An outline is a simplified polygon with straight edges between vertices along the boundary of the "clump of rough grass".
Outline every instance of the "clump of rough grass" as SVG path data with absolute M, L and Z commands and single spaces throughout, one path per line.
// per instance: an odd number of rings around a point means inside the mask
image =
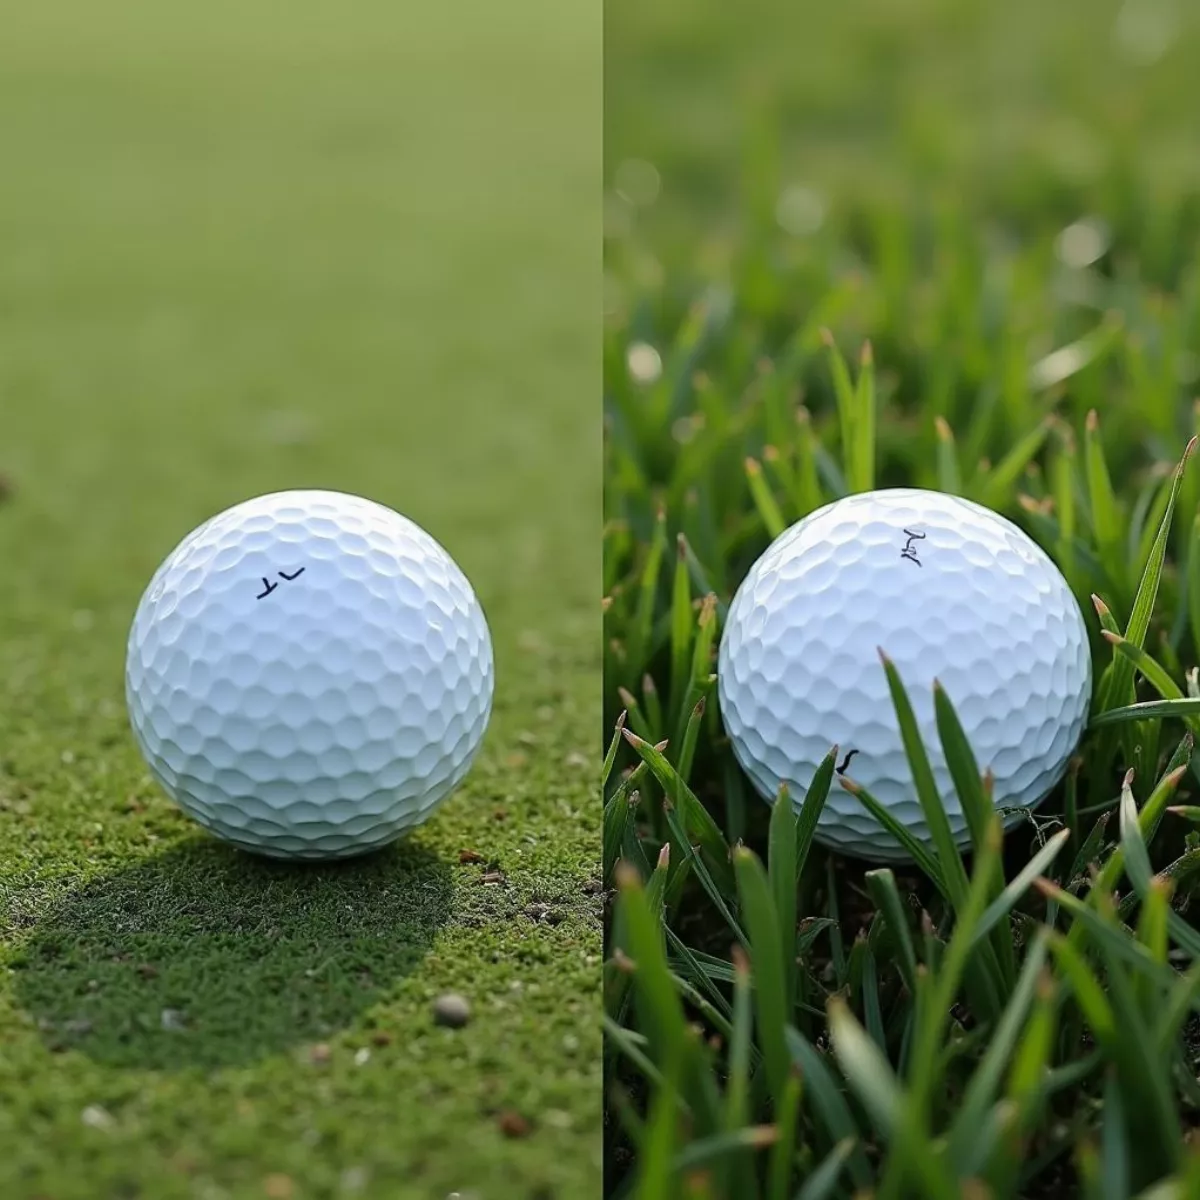
M 1179 360 L 1200 342 L 1194 262 L 1169 296 L 1090 271 L 1088 306 L 1044 288 L 1035 258 L 1010 264 L 1003 295 L 986 269 L 989 253 L 961 223 L 936 258 L 885 256 L 875 269 L 841 269 L 831 252 L 781 264 L 750 243 L 720 290 L 673 284 L 617 313 L 606 335 L 605 696 L 611 738 L 605 762 L 605 874 L 613 890 L 606 973 L 610 1179 L 621 1196 L 841 1197 L 871 1187 L 881 1196 L 958 1196 L 1191 1194 L 1200 1184 L 1200 1160 L 1183 1139 L 1200 1103 L 1196 1072 L 1200 942 L 1187 911 L 1200 871 L 1199 808 L 1180 802 L 1196 786 L 1192 740 L 1200 725 L 1200 478 L 1187 465 L 1198 416 L 1179 383 Z M 716 707 L 714 651 L 731 591 L 773 535 L 824 501 L 892 483 L 930 487 L 971 497 L 1018 520 L 1056 559 L 1092 625 L 1097 684 L 1091 723 L 1065 784 L 1004 846 L 987 789 L 947 697 L 936 695 L 938 733 L 974 837 L 967 857 L 943 837 L 934 856 L 913 845 L 914 871 L 858 870 L 815 847 L 812 833 L 829 787 L 847 786 L 882 817 L 872 797 L 834 774 L 835 747 L 809 793 L 766 809 L 748 791 L 724 740 Z M 902 726 L 909 706 L 904 682 L 886 662 Z M 916 779 L 925 750 L 913 727 L 908 743 Z M 939 797 L 920 796 L 936 833 Z M 890 213 L 879 236 L 904 237 Z

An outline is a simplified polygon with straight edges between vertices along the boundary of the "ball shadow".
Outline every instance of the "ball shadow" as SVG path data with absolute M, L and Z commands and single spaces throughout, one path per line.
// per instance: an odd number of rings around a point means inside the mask
M 364 859 L 322 866 L 282 864 L 255 858 L 202 837 L 134 867 L 78 886 L 48 910 L 22 938 L 11 962 L 18 999 L 34 1018 L 52 1050 L 75 1050 L 108 1065 L 173 1070 L 249 1063 L 293 1046 L 330 1038 L 382 998 L 398 980 L 416 970 L 453 906 L 449 866 L 417 843 L 407 842 Z

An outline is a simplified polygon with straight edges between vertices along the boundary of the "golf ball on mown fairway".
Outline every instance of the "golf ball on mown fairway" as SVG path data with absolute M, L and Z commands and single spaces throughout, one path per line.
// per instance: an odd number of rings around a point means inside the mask
M 311 490 L 281 492 L 246 501 L 214 517 L 185 538 L 155 573 L 137 609 L 127 647 L 126 696 L 133 732 L 152 773 L 180 807 L 211 832 L 246 850 L 284 859 L 333 859 L 382 848 L 424 820 L 464 778 L 479 748 L 489 719 L 493 690 L 493 650 L 484 614 L 468 580 L 443 548 L 414 522 L 379 504 L 353 495 Z
M 772 802 L 785 782 L 798 809 L 820 763 L 835 744 L 847 776 L 865 787 L 926 845 L 931 840 L 908 766 L 879 650 L 891 657 L 910 697 L 954 836 L 964 846 L 970 837 L 936 730 L 932 685 L 938 679 L 955 708 L 982 770 L 992 770 L 997 807 L 1031 807 L 1041 802 L 1063 775 L 1085 725 L 1091 697 L 1091 655 L 1082 614 L 1064 578 L 1046 554 L 1013 523 L 974 502 L 925 490 L 895 489 L 855 495 L 822 507 L 781 534 L 753 566 L 732 601 L 720 644 L 717 684 L 722 717 L 737 759 L 761 795 Z M 857 800 L 834 782 L 819 821 L 817 838 L 841 853 L 878 861 L 905 861 L 907 854 Z

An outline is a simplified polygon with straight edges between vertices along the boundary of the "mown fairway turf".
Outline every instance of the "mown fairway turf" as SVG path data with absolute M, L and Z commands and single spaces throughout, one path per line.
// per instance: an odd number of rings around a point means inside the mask
M 989 6 L 918 0 L 834 6 L 613 1 L 608 8 L 606 135 L 605 745 L 612 745 L 605 820 L 605 880 L 615 890 L 606 976 L 609 1194 L 620 1197 L 1030 1197 L 1197 1195 L 1199 933 L 1195 927 L 1198 700 L 1174 699 L 1131 720 L 1127 704 L 1200 692 L 1200 475 L 1195 462 L 1173 475 L 1200 423 L 1200 160 L 1192 147 L 1200 32 L 1193 7 L 1164 0 Z M 1094 641 L 1095 720 L 1070 781 L 1008 836 L 1001 858 L 984 829 L 989 804 L 943 697 L 938 735 L 978 834 L 965 867 L 952 846 L 894 873 L 825 854 L 811 838 L 824 787 L 769 810 L 743 781 L 723 736 L 711 674 L 724 603 L 774 534 L 818 504 L 878 484 L 935 487 L 979 500 L 1019 521 L 1055 556 L 1080 601 Z
M 594 241 L 599 209 L 597 147 L 579 131 L 598 122 L 598 18 L 571 5 L 359 5 L 91 5 L 56 1 L 6 15 L 0 45 L 0 476 L 0 1194 L 14 1198 L 583 1196 L 597 1186 L 599 1093 L 597 831 L 591 746 L 598 713 L 597 413 L 594 408 Z M 207 516 L 246 496 L 290 486 L 336 487 L 369 495 L 412 516 L 447 546 L 474 582 L 494 632 L 498 685 L 491 731 L 469 783 L 406 845 L 360 864 L 308 869 L 258 863 L 200 834 L 149 781 L 127 729 L 123 698 L 124 638 L 142 587 L 176 541 Z M 468 997 L 474 1017 L 458 1032 L 434 1026 L 430 1002 L 448 990 Z

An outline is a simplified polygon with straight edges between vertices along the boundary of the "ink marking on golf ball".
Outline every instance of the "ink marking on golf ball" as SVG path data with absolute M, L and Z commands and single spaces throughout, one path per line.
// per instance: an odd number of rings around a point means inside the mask
M 931 836 L 915 791 L 880 653 L 892 660 L 906 688 L 955 840 L 966 846 L 970 835 L 938 736 L 933 691 L 935 680 L 951 700 L 982 770 L 992 771 L 996 807 L 1007 810 L 1032 809 L 1060 781 L 1085 726 L 1092 688 L 1090 647 L 1082 613 L 1062 574 L 1041 548 L 1009 520 L 969 500 L 930 491 L 895 488 L 852 496 L 822 507 L 782 533 L 751 568 L 730 606 L 719 649 L 717 686 L 723 720 L 736 758 L 760 794 L 771 802 L 785 783 L 796 807 L 800 806 L 817 770 L 834 745 L 845 754 L 837 770 L 870 793 L 921 841 L 929 845 Z M 908 856 L 852 794 L 838 787 L 829 792 L 816 833 L 821 842 L 846 854 L 881 861 L 904 861 Z M 1009 826 L 1022 819 L 1022 812 L 1007 813 Z
M 159 567 L 141 600 L 128 639 L 125 691 L 133 732 L 152 774 L 182 809 L 210 831 L 246 850 L 282 859 L 344 858 L 383 847 L 426 819 L 466 776 L 484 737 L 493 698 L 493 646 L 482 609 L 466 577 L 439 543 L 412 521 L 368 499 L 329 491 L 289 491 L 257 497 L 219 514 L 188 535 Z
M 901 552 L 901 557 L 906 560 L 915 563 L 918 567 L 922 566 L 915 544 L 927 537 L 927 533 L 913 531 L 905 528 L 904 532 L 908 538 Z
M 271 583 L 265 575 L 261 581 L 264 590 L 255 597 L 260 600 L 265 599 L 278 589 L 280 585 Z M 305 568 L 301 567 L 292 574 L 282 571 L 277 572 L 278 577 L 288 582 L 298 579 L 300 575 L 304 573 Z

